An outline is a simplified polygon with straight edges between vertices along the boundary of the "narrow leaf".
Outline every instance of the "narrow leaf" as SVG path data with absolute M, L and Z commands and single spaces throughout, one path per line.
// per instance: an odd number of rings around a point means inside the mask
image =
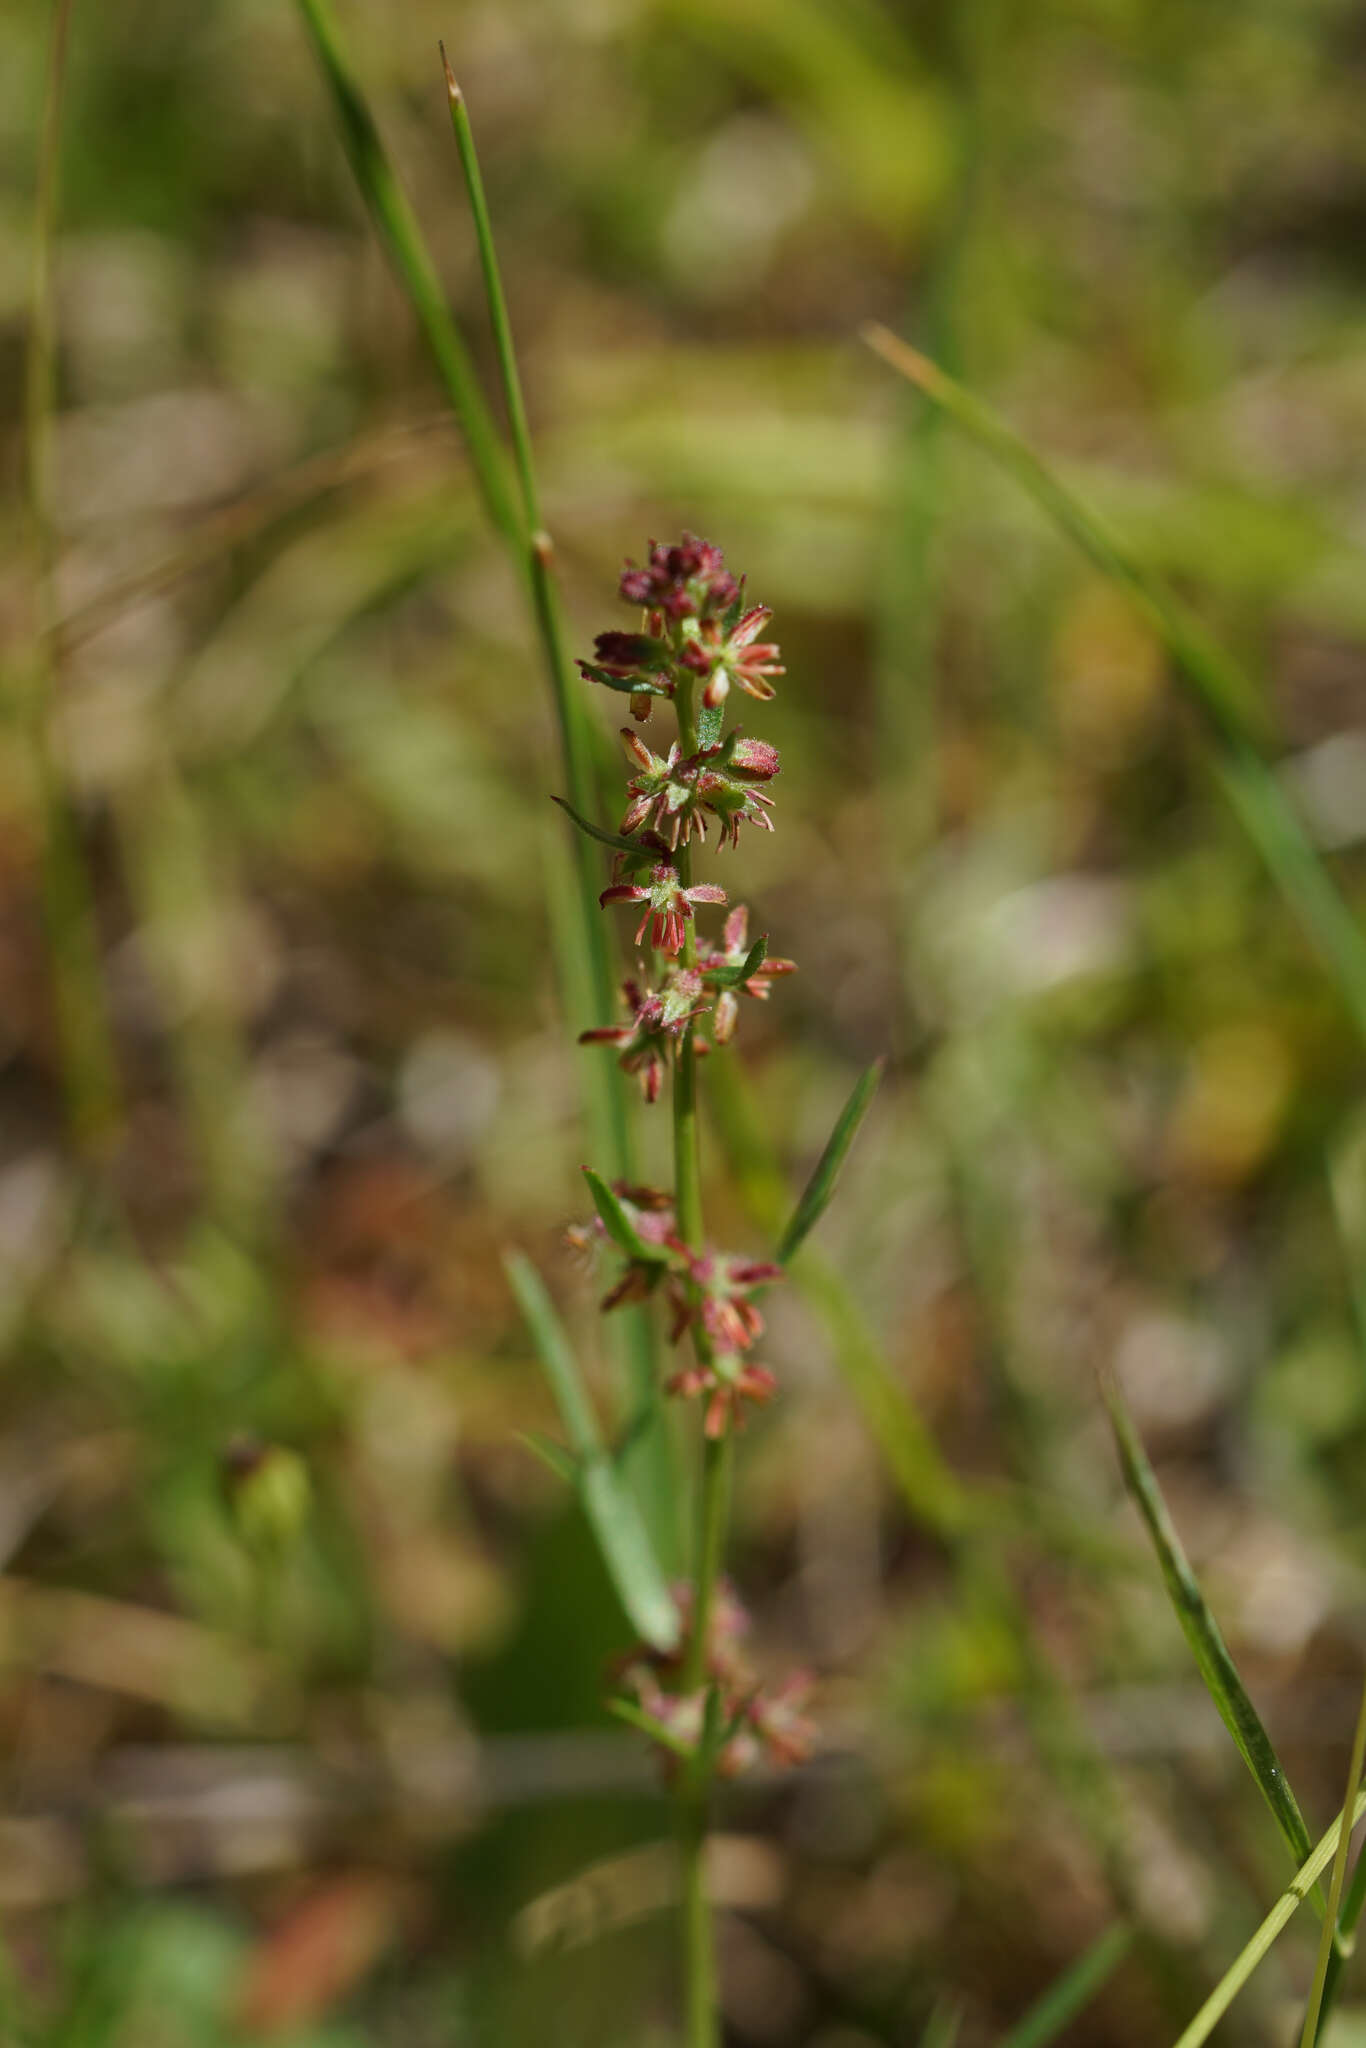
M 1359 1032 L 1366 1038 L 1366 936 L 1264 754 L 1257 694 L 1243 669 L 1209 636 L 1200 622 L 1157 577 L 1140 564 L 1007 423 L 929 359 L 875 322 L 862 329 L 865 342 L 985 449 L 1019 484 L 1104 574 L 1125 588 L 1166 645 L 1180 675 L 1207 718 L 1215 744 L 1215 763 L 1225 794 L 1281 894 L 1320 953 Z
M 522 1254 L 510 1253 L 504 1258 L 505 1269 L 554 1395 L 573 1453 L 573 1481 L 595 1537 L 602 1560 L 627 1616 L 643 1638 L 660 1649 L 672 1648 L 678 1636 L 677 1614 L 641 1515 L 604 1448 L 598 1423 L 572 1347 L 536 1270 Z
M 793 1276 L 793 1283 L 826 1325 L 839 1368 L 915 1522 L 950 1542 L 958 1540 L 977 1510 L 968 1489 L 949 1466 L 927 1422 L 890 1369 L 861 1304 L 831 1261 L 813 1244 Z M 790 1197 L 775 1157 L 769 1129 L 752 1104 L 741 1067 L 733 1057 L 718 1056 L 711 1061 L 706 1096 L 731 1172 L 756 1226 L 776 1236 Z
M 478 489 L 492 524 L 520 548 L 521 527 L 493 417 L 478 384 L 467 347 L 452 318 L 434 264 L 344 49 L 328 0 L 296 0 L 330 93 L 343 142 L 357 183 L 374 220 L 380 240 L 409 299 L 463 431 Z
M 848 1099 L 780 1241 L 777 1256 L 781 1263 L 788 1263 L 826 1209 L 833 1195 L 837 1177 L 882 1077 L 884 1062 L 877 1059 L 860 1077 Z
M 668 689 L 638 676 L 622 677 L 600 667 L 584 662 L 579 664 L 581 672 L 588 678 L 604 687 L 621 694 L 666 697 L 672 693 Z
M 611 1698 L 606 1701 L 606 1710 L 616 1718 L 684 1760 L 691 1762 L 694 1755 L 694 1747 L 660 1721 L 634 1703 L 623 1698 Z
M 999 2048 L 1048 2048 L 1086 2006 L 1106 1982 L 1132 1946 L 1133 1930 L 1121 1922 L 1111 1927 L 1058 1978 L 1007 2035 Z
M 674 1649 L 679 1637 L 678 1614 L 640 1512 L 612 1462 L 604 1455 L 583 1467 L 578 1490 L 605 1564 L 624 1609 L 640 1636 L 658 1650 Z
M 1298 1864 L 1309 1855 L 1311 1845 L 1303 1817 L 1267 1731 L 1250 1698 L 1185 1553 L 1135 1425 L 1112 1374 L 1102 1375 L 1102 1390 L 1112 1424 L 1125 1481 L 1152 1538 L 1171 1602 L 1210 1696 L 1274 1816 Z
M 579 1478 L 579 1468 L 573 1457 L 563 1446 L 538 1431 L 520 1431 L 517 1438 L 553 1475 L 572 1488 L 577 1489 Z
M 609 1237 L 631 1261 L 651 1263 L 667 1263 L 670 1255 L 665 1247 L 646 1243 L 635 1229 L 613 1189 L 591 1168 L 582 1168 L 598 1214 Z
M 740 987 L 757 973 L 767 957 L 768 947 L 768 934 L 763 934 L 756 941 L 742 961 L 736 965 L 707 970 L 702 978 L 710 985 L 725 988 Z
M 637 843 L 620 835 L 608 832 L 590 823 L 564 798 L 553 795 L 551 799 L 567 814 L 582 833 L 611 848 L 633 853 L 640 853 L 641 849 Z
M 1254 1934 L 1176 2042 L 1173 2048 L 1201 2048 L 1237 1995 L 1311 1891 L 1337 1851 L 1344 1815 L 1340 1813 Z M 1354 1805 L 1349 1826 L 1349 1834 L 1366 1813 L 1366 1792 L 1360 1793 Z

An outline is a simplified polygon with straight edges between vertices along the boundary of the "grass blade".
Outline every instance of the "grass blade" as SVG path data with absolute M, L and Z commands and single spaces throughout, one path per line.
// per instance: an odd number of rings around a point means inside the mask
M 1247 1692 L 1216 1621 L 1207 1604 L 1171 1518 L 1136 1427 L 1113 1376 L 1103 1376 L 1102 1389 L 1111 1420 L 1125 1481 L 1152 1538 L 1170 1599 L 1210 1696 L 1299 1864 L 1310 1854 L 1310 1838 L 1298 1805 L 1264 1725 Z
M 1132 1945 L 1133 1931 L 1121 1922 L 1105 1931 L 1049 1988 L 1004 2039 L 999 2048 L 1048 2048 L 1105 1984 Z
M 1340 1813 L 1235 1961 L 1175 2043 L 1173 2048 L 1201 2048 L 1237 1995 L 1312 1890 L 1337 1850 L 1345 1816 Z M 1349 1835 L 1366 1813 L 1366 1791 L 1357 1795 L 1347 1830 Z
M 1102 572 L 1125 588 L 1161 637 L 1216 736 L 1216 768 L 1225 793 L 1270 874 L 1327 965 L 1358 1031 L 1366 1038 L 1366 938 L 1261 750 L 1261 723 L 1254 689 L 1242 669 L 1211 639 L 1194 615 L 1126 549 L 1005 422 L 942 370 L 886 328 L 873 323 L 863 329 L 863 339 L 885 361 L 918 388 L 1004 467 Z
M 593 1531 L 602 1560 L 628 1618 L 645 1640 L 663 1650 L 672 1647 L 679 1631 L 675 1608 L 644 1522 L 608 1454 L 573 1349 L 537 1271 L 523 1255 L 511 1252 L 504 1259 L 505 1269 L 555 1399 L 574 1460 L 574 1484 Z
M 381 241 L 415 313 L 464 435 L 479 494 L 492 524 L 514 545 L 522 541 L 521 525 L 494 422 L 476 377 L 468 350 L 450 314 L 440 281 L 414 214 L 395 173 L 362 90 L 346 56 L 328 0 L 296 0 L 329 90 L 348 159 Z
M 885 1063 L 878 1059 L 861 1075 L 839 1116 L 823 1151 L 779 1243 L 777 1257 L 784 1265 L 791 1260 L 830 1202 L 839 1172 L 881 1081 Z

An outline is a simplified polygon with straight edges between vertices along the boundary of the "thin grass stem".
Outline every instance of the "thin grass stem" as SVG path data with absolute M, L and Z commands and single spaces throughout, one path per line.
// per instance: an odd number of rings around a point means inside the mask
M 1174 2048 L 1201 2048 L 1233 2001 L 1316 1884 L 1336 1852 L 1341 1834 L 1353 1830 L 1366 1812 L 1366 1792 L 1358 1794 L 1349 1819 L 1340 1813 L 1239 1955 L 1174 2044 Z
M 50 953 L 56 1021 L 68 1111 L 76 1142 L 96 1158 L 106 1154 L 121 1121 L 121 1086 L 101 974 L 101 956 L 95 900 L 75 818 L 52 745 L 51 722 L 57 676 L 54 635 L 56 538 L 52 512 L 52 449 L 56 375 L 52 253 L 59 198 L 62 120 L 73 0 L 55 0 L 37 166 L 28 336 L 24 385 L 24 494 L 35 611 L 31 676 L 21 712 L 36 785 L 41 837 L 41 895 Z
M 1340 1970 L 1332 1970 L 1335 1934 L 1339 1937 L 1338 1950 L 1345 1934 L 1340 1917 L 1350 1841 L 1350 1830 L 1342 1829 L 1334 1857 L 1328 1893 L 1328 1906 L 1321 1933 L 1314 1976 L 1300 2037 L 1300 2048 L 1313 2048 L 1327 2019 L 1335 1996 Z M 1366 1689 L 1364 1685 L 1353 1741 L 1343 1811 L 1353 1809 L 1366 1758 Z M 1327 1989 L 1330 1970 L 1333 1978 L 1333 1994 Z

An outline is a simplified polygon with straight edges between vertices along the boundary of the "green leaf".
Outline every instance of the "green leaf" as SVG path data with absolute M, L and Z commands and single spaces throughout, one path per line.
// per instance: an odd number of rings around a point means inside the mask
M 551 800 L 561 808 L 584 834 L 611 848 L 631 853 L 639 853 L 643 850 L 635 841 L 606 831 L 590 823 L 564 797 L 552 796 Z
M 680 1636 L 677 1611 L 639 1510 L 611 1460 L 604 1454 L 583 1467 L 578 1490 L 605 1565 L 625 1611 L 643 1640 L 665 1652 L 675 1647 Z
M 1021 486 L 1104 574 L 1126 589 L 1163 642 L 1209 725 L 1218 776 L 1230 803 L 1281 894 L 1320 953 L 1359 1032 L 1366 1038 L 1366 935 L 1319 854 L 1271 765 L 1263 757 L 1259 698 L 1246 674 L 1157 576 L 1145 568 L 1003 420 L 935 364 L 875 322 L 862 330 L 865 342 L 985 449 Z
M 958 1540 L 978 1512 L 969 1490 L 949 1466 L 927 1422 L 889 1366 L 861 1303 L 834 1265 L 813 1244 L 793 1274 L 793 1284 L 825 1324 L 839 1368 L 915 1522 L 950 1542 Z M 776 1237 L 790 1199 L 775 1156 L 769 1126 L 754 1108 L 740 1063 L 724 1052 L 709 1062 L 706 1100 L 741 1197 L 757 1227 Z
M 791 1260 L 828 1205 L 833 1195 L 837 1177 L 880 1082 L 885 1063 L 878 1059 L 861 1075 L 848 1099 L 781 1239 L 777 1253 L 778 1260 L 785 1264 Z
M 1094 1997 L 1132 1946 L 1133 1930 L 1122 1922 L 1111 1927 L 1058 1978 L 1007 2035 L 999 2048 L 1047 2048 Z
M 610 1239 L 633 1262 L 667 1264 L 671 1255 L 665 1247 L 649 1244 L 642 1239 L 631 1222 L 614 1190 L 591 1167 L 582 1168 L 598 1214 Z
M 1112 1424 L 1125 1481 L 1152 1538 L 1171 1602 L 1210 1696 L 1258 1786 L 1298 1864 L 1309 1855 L 1311 1846 L 1306 1825 L 1266 1728 L 1250 1698 L 1185 1553 L 1135 1425 L 1112 1374 L 1102 1375 L 1102 1390 Z
M 736 965 L 707 970 L 702 977 L 708 985 L 724 988 L 733 988 L 741 986 L 758 972 L 767 957 L 768 947 L 768 935 L 763 933 L 749 950 L 743 961 Z
M 619 1697 L 607 1699 L 606 1708 L 610 1714 L 684 1760 L 691 1762 L 695 1754 L 693 1746 L 660 1721 L 633 1702 Z
M 673 1648 L 679 1636 L 675 1607 L 642 1518 L 605 1449 L 597 1419 L 570 1342 L 536 1270 L 522 1254 L 507 1253 L 503 1264 L 559 1409 L 573 1455 L 572 1479 L 590 1524 L 606 1570 L 631 1623 L 645 1640 L 663 1651 Z
M 350 67 L 328 0 L 296 0 L 330 93 L 347 156 L 384 248 L 411 303 L 463 431 L 478 489 L 492 523 L 518 550 L 522 543 L 522 528 L 492 413 L 477 381 L 469 351 L 450 314 L 440 280 L 413 211 L 401 187 L 359 83 Z
M 597 666 L 584 662 L 579 664 L 581 673 L 593 681 L 620 694 L 668 697 L 671 693 L 668 689 L 640 677 L 623 678 Z

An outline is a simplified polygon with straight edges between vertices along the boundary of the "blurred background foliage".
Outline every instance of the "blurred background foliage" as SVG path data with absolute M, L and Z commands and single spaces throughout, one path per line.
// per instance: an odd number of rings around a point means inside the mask
M 1008 484 L 857 344 L 860 321 L 887 320 L 992 399 L 1186 596 L 1255 675 L 1278 769 L 1351 901 L 1366 906 L 1366 128 L 1366 31 L 1353 0 L 539 0 L 347 0 L 340 20 L 477 359 L 492 359 L 434 46 L 444 36 L 475 118 L 577 644 L 612 622 L 620 557 L 688 525 L 718 541 L 777 617 L 790 672 L 763 729 L 784 752 L 778 833 L 744 849 L 744 895 L 802 974 L 745 1019 L 741 1050 L 777 1166 L 798 1187 L 860 1065 L 886 1052 L 890 1073 L 821 1239 L 869 1326 L 851 1331 L 816 1283 L 773 1303 L 784 1398 L 743 1440 L 737 1564 L 762 1659 L 816 1671 L 822 1749 L 802 1775 L 729 1793 L 716 1860 L 734 2048 L 993 2042 L 1117 1918 L 1135 1946 L 1068 2038 L 1118 2048 L 1170 2042 L 1289 1874 L 1281 1846 L 1198 1684 L 1120 1482 L 1093 1375 L 1116 1368 L 1210 1596 L 1318 1833 L 1338 1806 L 1366 1632 L 1366 1138 L 1359 1039 L 1216 789 L 1204 741 L 1149 627 Z M 559 1235 L 583 1207 L 577 1065 L 558 1000 L 545 903 L 566 868 L 552 723 L 513 577 L 481 520 L 458 438 L 355 194 L 295 11 L 278 0 L 75 0 L 55 259 L 57 600 L 49 751 L 94 891 L 97 944 L 75 1013 L 94 1060 L 82 1083 L 53 1000 L 81 945 L 41 875 L 46 824 L 21 502 L 22 364 L 48 8 L 9 0 L 0 17 L 0 371 L 6 468 L 0 757 L 0 1716 L 4 2038 L 71 2048 L 556 2042 L 655 2048 L 673 2038 L 666 1812 L 648 1759 L 600 1711 L 602 1671 L 627 1634 L 579 1517 L 518 1435 L 556 1427 L 498 1264 L 507 1245 L 532 1255 L 593 1359 L 595 1286 Z M 953 1538 L 907 1506 L 841 1372 L 871 1341 L 972 1497 L 1010 1503 L 1005 1536 Z M 1307 1928 L 1280 1945 L 1224 2027 L 1230 2043 L 1288 2040 L 1313 1954 Z M 757 1226 L 715 1137 L 707 1202 L 722 1241 L 762 1250 Z

